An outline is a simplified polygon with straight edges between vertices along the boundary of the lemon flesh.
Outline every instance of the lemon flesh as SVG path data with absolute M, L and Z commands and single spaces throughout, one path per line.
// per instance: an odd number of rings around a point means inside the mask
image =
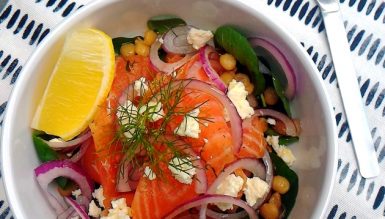
M 107 96 L 112 84 L 114 73 L 114 52 L 111 38 L 101 31 L 94 29 L 83 29 L 72 32 L 67 36 L 61 53 L 35 114 L 32 123 L 32 128 L 46 132 L 48 134 L 59 136 L 64 140 L 70 140 L 86 129 L 88 125 L 92 120 L 97 108 Z

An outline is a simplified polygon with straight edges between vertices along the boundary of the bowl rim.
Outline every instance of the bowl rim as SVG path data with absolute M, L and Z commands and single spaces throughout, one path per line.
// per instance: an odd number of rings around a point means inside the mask
M 11 130 L 9 127 L 12 123 L 11 118 L 14 113 L 10 110 L 17 103 L 21 93 L 22 87 L 31 75 L 31 70 L 35 63 L 34 61 L 45 47 L 53 44 L 53 42 L 63 31 L 67 27 L 79 22 L 82 18 L 86 17 L 94 11 L 116 2 L 120 2 L 125 0 L 108 0 L 110 1 L 97 0 L 89 3 L 76 11 L 69 17 L 60 22 L 52 31 L 38 46 L 30 56 L 13 88 L 10 95 L 4 117 L 2 131 L 0 136 L 1 156 L 1 168 L 6 196 L 10 207 L 16 219 L 17 218 L 23 218 L 24 214 L 17 201 L 17 190 L 13 183 L 14 181 L 10 167 L 11 162 L 9 154 L 10 154 Z M 331 101 L 326 89 L 326 87 L 320 75 L 316 74 L 308 73 L 310 78 L 319 85 L 319 90 L 323 97 L 324 105 L 328 110 L 324 112 L 328 119 L 326 120 L 327 132 L 328 154 L 327 163 L 325 169 L 327 170 L 326 177 L 331 179 L 322 185 L 322 190 L 327 192 L 321 194 L 320 198 L 321 208 L 317 208 L 313 213 L 313 217 L 317 214 L 321 219 L 324 215 L 330 199 L 336 177 L 337 157 L 338 153 L 337 128 L 334 122 L 333 111 Z M 242 9 L 251 12 L 255 16 L 267 20 L 271 26 L 272 30 L 277 34 L 285 37 L 287 47 L 294 51 L 297 57 L 306 67 L 311 68 L 313 73 L 319 73 L 316 67 L 308 55 L 291 33 L 284 27 L 280 26 L 274 19 L 270 19 L 263 10 L 257 9 L 258 5 L 247 0 L 225 0 L 226 3 L 235 7 L 242 7 Z

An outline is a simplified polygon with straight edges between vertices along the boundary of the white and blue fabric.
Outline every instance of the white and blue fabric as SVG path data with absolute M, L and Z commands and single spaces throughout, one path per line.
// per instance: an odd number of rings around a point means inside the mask
M 385 0 L 339 0 L 352 56 L 355 66 L 362 96 L 381 171 L 380 176 L 374 179 L 365 179 L 360 176 L 355 159 L 349 129 L 343 109 L 338 89 L 336 77 L 327 43 L 325 30 L 320 9 L 314 0 L 253 0 L 258 8 L 265 11 L 281 25 L 287 28 L 303 47 L 318 69 L 332 101 L 338 133 L 339 150 L 337 176 L 331 198 L 325 215 L 326 219 L 385 219 L 385 100 Z M 68 17 L 80 7 L 86 7 L 91 0 L 0 0 L 0 129 L 10 93 L 15 82 L 28 58 L 37 46 L 60 22 Z M 1 179 L 0 182 L 0 219 L 13 217 L 6 198 Z

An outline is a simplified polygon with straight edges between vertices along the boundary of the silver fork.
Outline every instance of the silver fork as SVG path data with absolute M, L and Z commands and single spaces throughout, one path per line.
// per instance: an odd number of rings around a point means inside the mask
M 360 172 L 363 177 L 368 178 L 379 176 L 379 167 L 372 139 L 366 117 L 359 88 L 355 70 L 351 57 L 345 30 L 340 12 L 339 3 L 335 0 L 317 0 L 321 10 L 331 53 L 335 69 L 343 104 L 347 118 L 355 152 Z

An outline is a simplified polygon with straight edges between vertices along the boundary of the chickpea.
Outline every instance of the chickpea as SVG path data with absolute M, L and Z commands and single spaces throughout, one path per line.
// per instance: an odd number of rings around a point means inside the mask
M 268 89 L 267 87 L 263 93 L 265 100 L 266 104 L 271 105 L 275 105 L 278 101 L 278 96 L 275 91 L 274 88 L 270 87 L 268 87 Z
M 234 57 L 230 54 L 226 53 L 226 54 L 221 55 L 219 59 L 220 63 L 224 69 L 229 71 L 235 69 L 236 65 L 236 61 Z
M 276 192 L 270 197 L 269 202 L 269 203 L 274 204 L 279 210 L 281 207 L 281 195 L 278 193 Z
M 135 45 L 131 43 L 127 43 L 129 44 L 123 44 L 120 48 L 120 53 L 126 60 L 128 56 L 136 54 L 135 53 Z
M 265 219 L 278 219 L 279 217 L 279 209 L 274 204 L 270 203 L 266 203 L 262 205 L 259 210 L 260 215 Z
M 280 176 L 274 176 L 273 180 L 272 185 L 273 190 L 281 194 L 285 194 L 289 189 L 290 188 L 290 184 L 288 180 L 284 177 Z
M 254 85 L 251 83 L 249 83 L 245 85 L 245 88 L 249 95 L 250 94 L 254 91 Z
M 254 95 L 250 94 L 249 94 L 246 99 L 247 99 L 247 102 L 248 100 L 250 106 L 254 108 L 256 108 L 258 105 L 258 103 Z
M 220 77 L 223 82 L 227 85 L 234 79 L 234 74 L 235 76 L 234 72 L 224 72 Z
M 145 57 L 149 55 L 149 51 L 150 49 L 148 45 L 147 45 L 142 41 L 136 41 L 135 44 L 135 50 L 136 54 L 140 55 L 141 56 L 145 56 Z
M 157 37 L 157 35 L 154 31 L 150 30 L 146 30 L 148 31 L 145 31 L 144 36 L 144 43 L 149 46 L 151 46 L 155 41 Z
M 234 79 L 239 82 L 242 82 L 245 86 L 246 87 L 249 83 L 250 85 L 250 82 L 249 77 L 245 74 L 241 73 L 237 73 L 236 75 L 235 73 Z

